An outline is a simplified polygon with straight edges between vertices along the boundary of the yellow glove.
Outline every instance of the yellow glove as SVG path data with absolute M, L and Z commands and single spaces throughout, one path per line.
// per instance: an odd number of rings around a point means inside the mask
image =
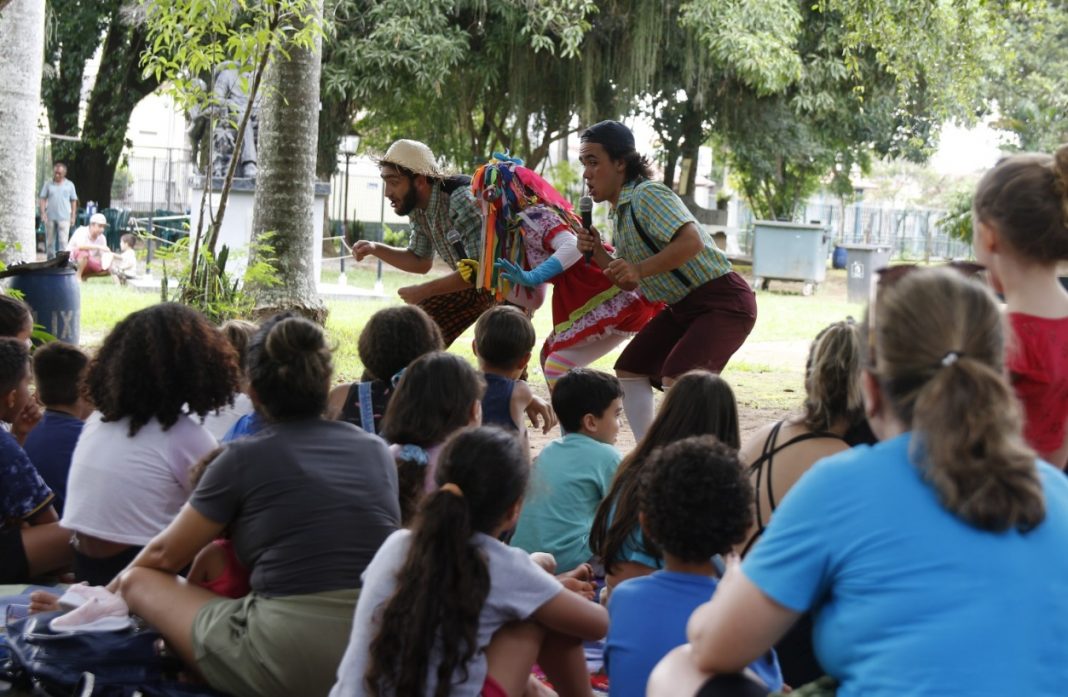
M 458 271 L 465 282 L 473 284 L 478 275 L 480 266 L 478 261 L 471 259 L 461 259 L 457 264 L 456 270 Z

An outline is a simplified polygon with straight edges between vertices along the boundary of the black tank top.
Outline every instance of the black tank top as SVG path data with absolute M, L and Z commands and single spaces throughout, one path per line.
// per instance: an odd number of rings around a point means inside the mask
M 775 444 L 784 421 L 780 421 L 774 425 L 765 442 L 761 456 L 756 459 L 749 468 L 750 476 L 755 474 L 754 495 L 755 500 L 754 504 L 757 522 L 757 530 L 747 543 L 742 553 L 743 558 L 766 529 L 761 510 L 761 490 L 762 486 L 766 487 L 770 509 L 770 513 L 774 513 L 777 503 L 772 487 L 772 472 L 774 457 L 783 450 L 795 444 L 809 440 L 816 439 L 828 438 L 848 443 L 842 436 L 826 431 L 817 431 L 800 434 L 780 445 Z

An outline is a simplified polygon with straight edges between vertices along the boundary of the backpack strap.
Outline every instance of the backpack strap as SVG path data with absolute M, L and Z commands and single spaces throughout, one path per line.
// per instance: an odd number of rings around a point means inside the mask
M 635 188 L 634 194 L 629 205 L 631 219 L 639 236 L 647 247 L 654 255 L 662 250 L 646 232 L 640 223 L 635 211 L 634 198 L 637 194 L 637 189 L 645 182 L 641 182 Z M 692 282 L 683 274 L 680 268 L 675 268 L 670 271 L 677 279 L 687 287 L 692 286 Z
M 359 406 L 361 423 L 363 430 L 372 435 L 376 434 L 372 398 L 372 384 L 369 380 L 358 383 Z

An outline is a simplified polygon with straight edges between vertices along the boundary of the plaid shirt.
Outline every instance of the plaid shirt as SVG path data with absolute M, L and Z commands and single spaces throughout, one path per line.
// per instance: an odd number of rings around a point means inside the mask
M 650 300 L 673 304 L 680 301 L 696 288 L 731 271 L 731 265 L 727 258 L 716 246 L 707 232 L 695 219 L 676 194 L 660 182 L 634 180 L 624 184 L 613 212 L 614 241 L 619 257 L 635 263 L 648 259 L 665 247 L 685 224 L 694 223 L 705 247 L 697 256 L 683 264 L 679 269 L 692 285 L 687 286 L 670 271 L 643 278 L 640 282 L 640 290 Z M 631 207 L 639 220 L 643 230 L 658 248 L 653 250 L 643 241 L 634 224 Z
M 450 230 L 455 229 L 460 233 L 468 258 L 478 259 L 481 245 L 482 217 L 469 186 L 460 186 L 450 194 L 446 193 L 440 185 L 433 185 L 426 209 L 413 209 L 409 217 L 412 227 L 411 237 L 408 249 L 421 258 L 433 257 L 435 252 L 454 270 L 459 259 L 446 237 Z

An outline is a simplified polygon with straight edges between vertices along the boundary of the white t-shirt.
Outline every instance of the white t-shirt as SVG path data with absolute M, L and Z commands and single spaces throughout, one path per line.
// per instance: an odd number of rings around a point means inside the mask
M 70 236 L 66 249 L 72 253 L 88 245 L 106 245 L 106 240 L 105 235 L 101 234 L 95 241 L 91 238 L 88 226 L 80 226 Z M 100 250 L 91 250 L 95 252 Z
M 94 412 L 86 422 L 73 453 L 62 522 L 63 527 L 106 540 L 133 545 L 145 545 L 171 522 L 192 491 L 189 476 L 189 468 L 218 445 L 210 433 L 190 417 L 183 415 L 166 432 L 154 418 L 142 427 L 133 438 L 129 437 L 129 418 L 104 423 L 100 412 Z
M 217 441 L 221 441 L 223 437 L 240 418 L 254 411 L 254 406 L 251 399 L 247 394 L 238 392 L 234 397 L 234 405 L 224 407 L 215 412 L 209 412 L 205 417 L 203 425 Z
M 514 620 L 525 620 L 564 589 L 559 581 L 534 563 L 526 552 L 506 545 L 483 533 L 476 533 L 470 540 L 481 549 L 488 563 L 490 590 L 480 614 L 477 636 L 478 650 L 467 666 L 467 681 L 459 682 L 463 675 L 462 669 L 456 672 L 450 695 L 454 697 L 476 697 L 481 694 L 488 668 L 485 652 L 495 632 L 503 625 Z M 382 611 L 394 592 L 397 575 L 406 560 L 411 540 L 411 531 L 402 529 L 394 533 L 385 541 L 364 573 L 349 643 L 338 670 L 338 678 L 329 697 L 351 697 L 366 695 L 364 677 L 368 666 L 370 645 L 379 630 Z M 440 652 L 436 648 L 430 659 L 425 694 L 434 694 Z

